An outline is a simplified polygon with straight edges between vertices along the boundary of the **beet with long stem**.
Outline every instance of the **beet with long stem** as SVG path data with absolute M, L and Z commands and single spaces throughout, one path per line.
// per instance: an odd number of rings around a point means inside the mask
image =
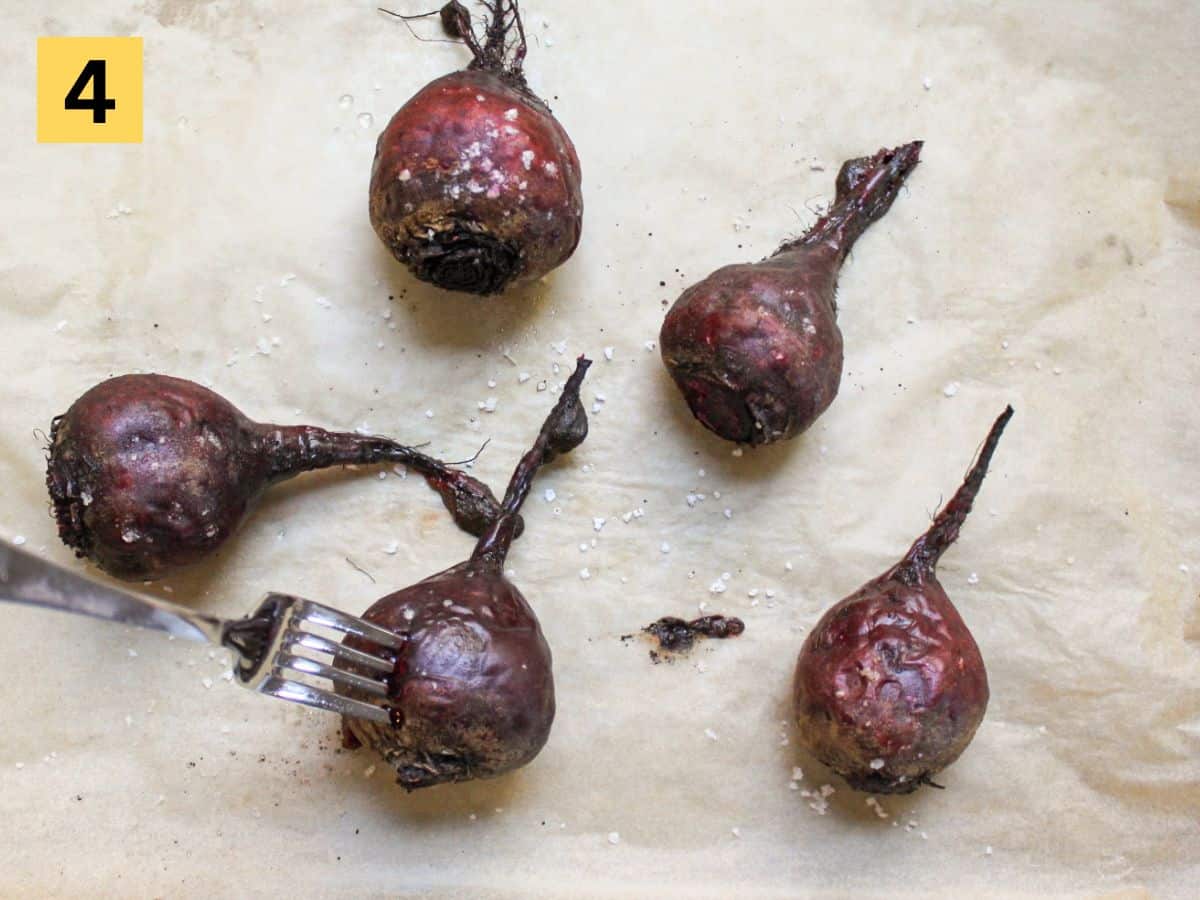
M 963 484 L 898 564 L 828 610 L 805 640 L 795 671 L 792 699 L 801 742 L 816 758 L 842 776 L 855 789 L 876 793 L 910 793 L 956 760 L 970 742 L 984 716 L 989 696 L 986 668 L 976 642 L 935 575 L 940 556 L 955 541 L 979 491 L 999 439 L 1014 411 L 1009 406 L 996 422 Z
M 835 297 L 839 271 L 856 240 L 889 209 L 906 178 L 918 163 L 922 142 L 916 142 L 844 163 L 838 175 L 836 200 L 830 210 L 801 238 L 785 243 L 773 256 L 759 263 L 726 266 L 684 292 L 669 311 L 660 332 L 662 359 L 697 420 L 714 433 L 733 442 L 761 445 L 795 437 L 809 427 L 831 404 L 839 390 L 843 361 L 843 341 L 837 322 Z
M 488 0 L 486 24 L 480 36 L 462 4 L 454 1 L 442 9 L 442 22 L 448 33 L 463 40 L 474 57 L 468 69 L 443 76 L 424 87 L 396 113 L 378 139 L 370 184 L 370 219 L 381 241 L 417 278 L 448 290 L 482 295 L 499 294 L 515 283 L 536 280 L 568 260 L 580 241 L 583 207 L 579 158 L 570 139 L 547 105 L 528 88 L 523 71 L 527 41 L 517 0 Z
M 47 482 L 62 541 L 111 575 L 131 580 L 154 580 L 211 555 L 232 535 L 265 489 L 302 472 L 349 464 L 400 463 L 420 473 L 439 494 L 459 526 L 474 535 L 482 534 L 497 518 L 501 508 L 488 487 L 465 473 L 388 438 L 327 431 L 317 427 L 262 424 L 250 420 L 223 397 L 193 382 L 163 375 L 143 374 L 114 377 L 86 391 L 51 427 Z
M 590 362 L 582 357 L 530 450 L 521 458 L 503 500 L 501 516 L 479 540 L 469 560 L 377 601 L 364 613 L 364 618 L 405 638 L 391 681 L 392 727 L 346 718 L 344 728 L 348 745 L 365 744 L 379 753 L 396 771 L 399 784 L 410 790 L 442 783 L 494 777 L 528 764 L 546 743 L 555 714 L 551 653 L 532 608 L 504 572 L 504 563 L 513 538 L 517 513 L 529 492 L 535 473 L 546 463 L 578 446 L 587 435 L 587 418 L 578 393 Z M 347 646 L 378 651 L 372 644 L 347 638 Z

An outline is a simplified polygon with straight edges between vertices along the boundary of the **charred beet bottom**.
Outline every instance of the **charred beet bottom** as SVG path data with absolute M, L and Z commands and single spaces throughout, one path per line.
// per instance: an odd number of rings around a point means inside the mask
M 162 375 L 127 375 L 110 379 L 90 389 L 52 424 L 48 452 L 47 483 L 62 542 L 114 576 L 132 580 L 154 580 L 213 554 L 235 531 L 261 494 L 270 486 L 303 472 L 350 464 L 401 463 L 420 473 L 442 498 L 458 525 L 471 534 L 482 535 L 498 518 L 501 507 L 488 487 L 465 473 L 389 439 L 334 432 L 308 426 L 283 426 L 254 423 L 221 396 L 193 382 Z
M 937 579 L 935 569 L 940 556 L 955 541 L 980 488 L 1001 435 L 1013 413 L 1009 406 L 995 423 L 978 458 L 959 490 L 898 564 L 831 608 L 811 631 L 799 656 L 794 679 L 794 708 L 801 742 L 816 758 L 842 776 L 855 789 L 876 793 L 910 793 L 956 760 L 970 742 L 984 716 L 989 696 L 986 669 L 976 642 Z
M 548 738 L 555 712 L 551 653 L 532 608 L 504 573 L 504 564 L 514 533 L 515 518 L 540 467 L 577 447 L 587 435 L 587 418 L 578 395 L 589 361 L 582 358 L 533 445 L 517 466 L 503 501 L 501 515 L 478 542 L 469 560 L 377 601 L 364 613 L 364 618 L 405 638 L 391 681 L 392 727 L 357 719 L 343 720 L 347 746 L 365 745 L 377 751 L 396 771 L 399 784 L 409 790 L 445 783 L 498 776 L 525 765 L 537 755 Z M 379 652 L 371 643 L 348 637 L 347 646 Z
M 577 247 L 582 231 L 581 167 L 573 144 L 546 104 L 529 90 L 522 71 L 527 42 L 516 0 L 485 2 L 489 17 L 481 39 L 463 6 L 455 2 L 442 9 L 442 21 L 450 35 L 462 38 L 475 58 L 468 69 L 439 78 L 422 89 L 397 112 L 378 139 L 370 186 L 370 218 L 384 245 L 419 278 L 447 290 L 482 295 L 499 294 L 514 283 L 537 280 L 567 260 Z
M 918 165 L 921 141 L 844 163 L 838 176 L 836 199 L 832 207 L 803 238 L 785 243 L 773 256 L 759 263 L 726 266 L 684 292 L 668 313 L 659 335 L 663 361 L 696 418 L 712 432 L 732 442 L 760 445 L 792 438 L 807 429 L 831 404 L 839 390 L 843 361 L 842 336 L 837 324 L 835 297 L 838 273 L 855 242 L 869 226 L 887 212 L 908 175 Z

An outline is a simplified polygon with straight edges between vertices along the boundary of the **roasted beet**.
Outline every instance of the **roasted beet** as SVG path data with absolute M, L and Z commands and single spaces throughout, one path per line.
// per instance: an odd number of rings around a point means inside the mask
M 785 243 L 773 256 L 759 263 L 726 266 L 684 292 L 668 313 L 660 333 L 661 357 L 696 418 L 707 428 L 729 441 L 757 445 L 793 438 L 808 428 L 836 397 L 842 376 L 842 336 L 837 324 L 835 295 L 839 270 L 859 235 L 887 212 L 910 171 L 918 164 L 921 141 L 844 163 L 838 176 L 836 200 L 830 210 L 802 238 Z
M 47 482 L 62 541 L 115 577 L 151 580 L 210 555 L 228 539 L 266 488 L 302 472 L 342 465 L 384 462 L 404 464 L 421 474 L 443 499 L 459 526 L 477 536 L 485 532 L 499 516 L 499 504 L 489 488 L 465 473 L 386 438 L 331 432 L 316 427 L 267 425 L 252 422 L 221 396 L 193 382 L 161 375 L 129 375 L 112 378 L 90 389 L 51 425 Z
M 469 560 L 377 601 L 363 617 L 406 638 L 391 681 L 392 728 L 357 719 L 344 720 L 347 744 L 364 744 L 376 750 L 397 771 L 398 783 L 410 790 L 442 783 L 498 776 L 531 762 L 546 742 L 556 712 L 550 652 L 532 608 L 503 572 L 519 509 L 538 469 L 557 455 L 571 451 L 587 436 L 587 419 L 578 395 L 589 361 L 581 358 L 534 444 L 517 466 L 502 504 L 502 515 L 478 542 Z M 346 645 L 378 652 L 376 646 L 349 638 Z
M 483 295 L 498 294 L 516 282 L 536 280 L 570 258 L 581 238 L 582 204 L 580 164 L 573 143 L 545 103 L 528 88 L 523 73 L 526 42 L 517 0 L 492 0 L 484 3 L 489 17 L 482 37 L 478 36 L 464 7 L 455 1 L 442 9 L 442 21 L 449 34 L 459 34 L 474 56 L 468 69 L 439 78 L 422 89 L 397 112 L 378 139 L 370 186 L 370 218 L 377 233 L 389 250 L 420 279 L 448 290 Z
M 986 670 L 976 642 L 937 579 L 935 569 L 940 556 L 955 541 L 980 488 L 1001 435 L 1013 412 L 1009 406 L 994 424 L 978 458 L 958 491 L 898 564 L 828 610 L 807 638 L 799 656 L 794 679 L 794 708 L 801 742 L 815 757 L 842 776 L 855 789 L 876 793 L 911 793 L 957 759 L 970 742 L 985 713 L 989 695 Z

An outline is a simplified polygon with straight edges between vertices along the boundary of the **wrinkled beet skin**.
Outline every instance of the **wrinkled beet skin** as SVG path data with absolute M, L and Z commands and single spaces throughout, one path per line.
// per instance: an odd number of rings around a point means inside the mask
M 989 697 L 986 669 L 976 642 L 935 577 L 918 577 L 917 584 L 906 583 L 899 566 L 828 610 L 806 639 L 794 675 L 793 698 L 801 741 L 817 758 L 847 780 L 852 787 L 878 793 L 909 793 L 957 759 L 971 740 L 983 718 Z M 884 759 L 883 769 L 870 769 L 871 760 Z
M 843 364 L 843 340 L 836 319 L 835 292 L 840 261 L 837 249 L 825 243 L 780 254 L 762 263 L 726 266 L 684 292 L 669 312 L 660 333 L 661 351 L 671 374 L 698 420 L 713 432 L 729 440 L 756 445 L 793 437 L 803 431 L 832 403 L 839 389 Z
M 579 158 L 569 137 L 541 100 L 502 73 L 471 69 L 450 74 L 427 85 L 397 112 L 378 139 L 370 186 L 370 218 L 385 246 L 419 278 L 450 290 L 486 295 L 501 292 L 514 283 L 538 279 L 569 259 L 581 238 L 583 207 Z M 529 150 L 535 155 L 527 167 L 521 156 Z M 518 110 L 515 121 L 504 118 L 512 110 Z
M 116 577 L 151 580 L 178 566 L 195 562 L 214 551 L 229 537 L 270 478 L 266 455 L 261 452 L 257 426 L 216 394 L 190 382 L 166 377 L 123 376 L 108 380 L 85 393 L 53 426 L 48 481 L 63 541 Z
M 409 790 L 444 783 L 499 776 L 529 763 L 547 742 L 555 712 L 551 654 L 534 613 L 519 590 L 492 566 L 477 561 L 461 564 L 376 602 L 363 616 L 369 621 L 408 638 L 398 657 L 391 695 L 394 727 L 379 726 L 365 720 L 345 719 L 345 727 L 356 740 L 377 750 L 396 769 L 399 783 Z M 347 639 L 346 644 L 372 650 L 371 644 Z
M 759 263 L 726 266 L 685 291 L 668 312 L 659 335 L 662 360 L 698 421 L 718 436 L 741 444 L 760 445 L 793 438 L 803 432 L 831 405 L 839 390 L 843 364 L 843 338 L 837 323 L 835 295 L 840 268 L 859 236 L 889 210 L 900 188 L 919 160 L 921 141 L 847 162 L 839 170 L 835 203 L 804 237 L 784 244 L 773 256 Z

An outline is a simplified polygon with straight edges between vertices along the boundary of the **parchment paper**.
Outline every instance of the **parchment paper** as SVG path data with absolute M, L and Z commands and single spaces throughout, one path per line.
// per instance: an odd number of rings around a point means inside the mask
M 1200 510 L 1197 385 L 1200 368 L 1200 14 L 1190 2 L 828 3 L 530 0 L 530 78 L 575 138 L 584 164 L 587 215 L 579 254 L 544 284 L 498 301 L 448 296 L 415 283 L 383 250 L 367 223 L 366 187 L 376 134 L 393 111 L 427 80 L 466 63 L 462 47 L 418 41 L 367 2 L 62 2 L 46 6 L 7 1 L 0 72 L 5 124 L 2 142 L 0 535 L 74 566 L 47 514 L 40 429 L 92 383 L 119 372 L 160 371 L 207 382 L 256 418 L 390 432 L 456 459 L 492 438 L 474 472 L 501 488 L 579 351 L 598 359 L 584 393 L 598 405 L 588 442 L 540 480 L 510 562 L 554 649 L 560 714 L 536 763 L 511 778 L 404 795 L 368 753 L 339 752 L 335 718 L 252 696 L 223 681 L 224 655 L 144 634 L 24 609 L 3 610 L 0 765 L 0 895 L 17 896 L 917 896 L 1195 896 L 1200 799 Z M 992 706 L 973 744 L 936 790 L 881 801 L 885 819 L 788 741 L 789 675 L 804 635 L 825 608 L 894 561 L 957 483 L 992 419 L 1010 401 L 1018 410 L 973 517 L 941 568 L 942 580 L 978 639 L 991 672 Z M 927 141 L 922 164 L 890 214 L 858 246 L 839 287 L 848 365 L 840 399 L 802 440 L 739 457 L 692 422 L 651 350 L 666 303 L 721 263 L 761 258 L 812 221 L 842 159 L 919 137 Z M 154 590 L 218 614 L 241 614 L 270 589 L 290 590 L 359 612 L 378 597 L 465 558 L 471 547 L 420 483 L 364 471 L 307 477 L 272 495 L 221 557 Z M 35 37 L 132 33 L 145 36 L 145 143 L 133 147 L 35 144 Z M 746 619 L 743 638 L 704 646 L 685 662 L 652 666 L 643 643 L 618 639 L 664 614 L 691 615 L 701 605 Z

